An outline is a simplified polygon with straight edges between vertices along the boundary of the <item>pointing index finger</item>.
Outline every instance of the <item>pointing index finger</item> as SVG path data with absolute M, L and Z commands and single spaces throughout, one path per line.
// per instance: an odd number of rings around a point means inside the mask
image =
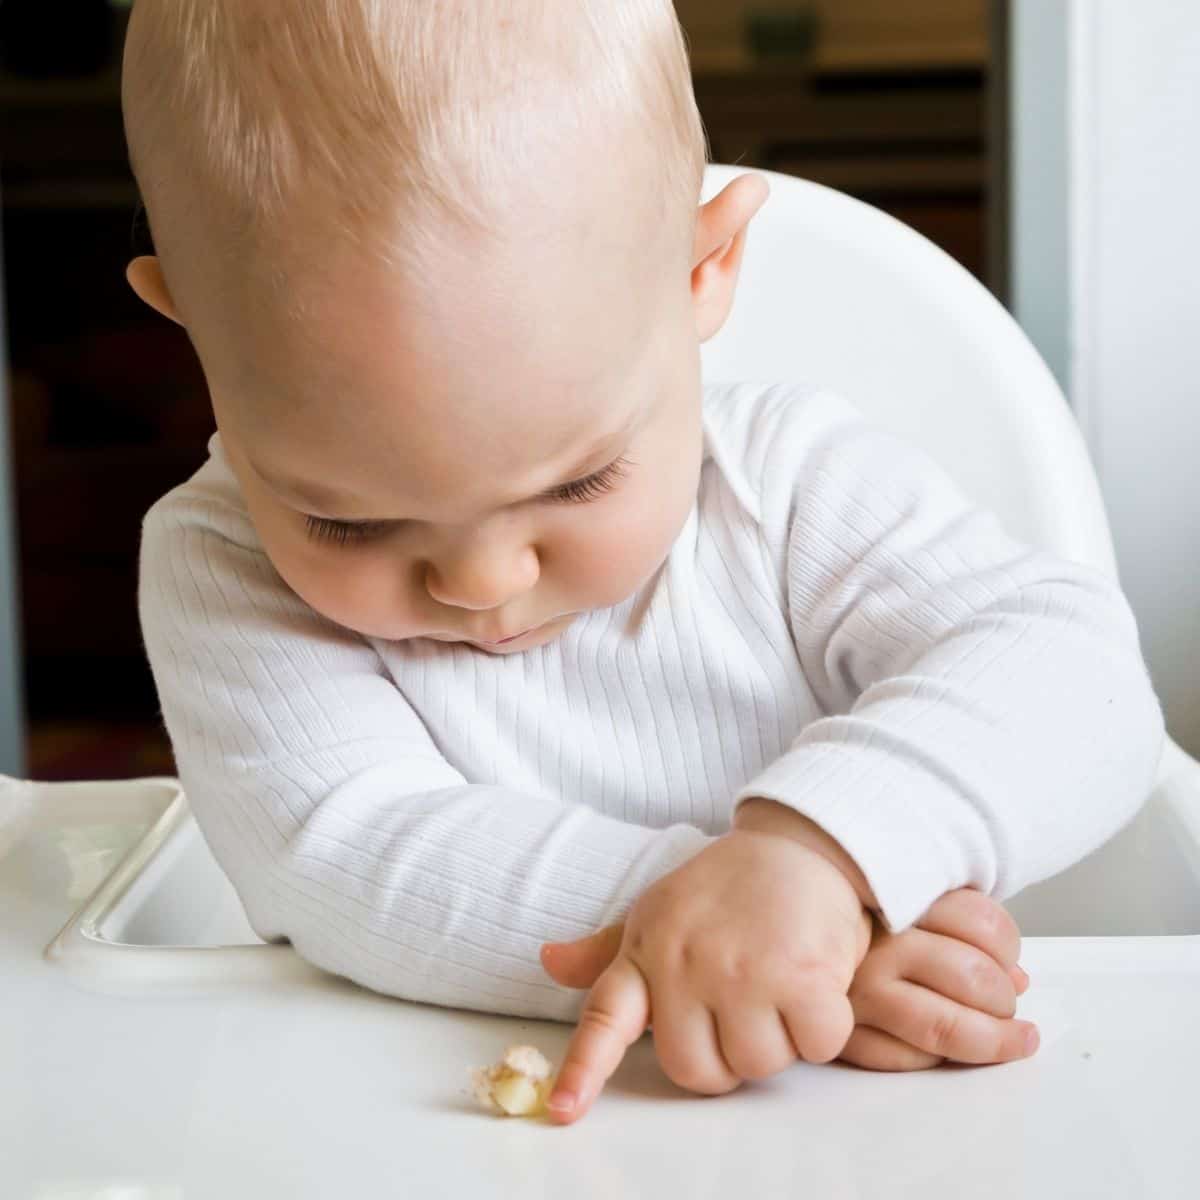
M 642 973 L 630 959 L 622 955 L 617 957 L 596 982 L 588 995 L 547 1105 L 551 1119 L 561 1124 L 569 1124 L 586 1114 L 594 1100 L 621 1062 L 627 1049 L 643 1034 L 648 1024 L 650 1008 L 648 986 Z

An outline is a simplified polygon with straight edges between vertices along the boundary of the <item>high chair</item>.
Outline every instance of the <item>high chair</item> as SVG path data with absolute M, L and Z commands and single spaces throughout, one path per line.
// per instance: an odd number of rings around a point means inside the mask
M 917 232 L 879 210 L 819 184 L 772 172 L 754 171 L 769 182 L 771 195 L 750 226 L 738 293 L 728 322 L 701 350 L 706 379 L 810 382 L 845 395 L 879 424 L 927 449 L 972 498 L 997 512 L 1013 534 L 1046 549 L 1116 574 L 1112 543 L 1097 482 L 1077 426 L 1053 375 L 1008 311 L 967 270 Z M 708 169 L 703 196 L 708 199 L 743 170 L 715 164 Z
M 880 210 L 827 187 L 792 176 L 754 170 L 770 184 L 771 195 L 750 226 L 735 306 L 725 326 L 702 349 L 704 377 L 710 381 L 745 380 L 809 382 L 843 394 L 880 425 L 927 450 L 970 497 L 998 513 L 1011 533 L 1036 546 L 1117 576 L 1117 563 L 1100 489 L 1080 432 L 1055 377 L 1011 315 L 973 275 L 925 237 Z M 701 199 L 708 200 L 745 170 L 715 163 L 707 171 Z M 1165 770 L 1200 770 L 1173 742 L 1164 751 Z

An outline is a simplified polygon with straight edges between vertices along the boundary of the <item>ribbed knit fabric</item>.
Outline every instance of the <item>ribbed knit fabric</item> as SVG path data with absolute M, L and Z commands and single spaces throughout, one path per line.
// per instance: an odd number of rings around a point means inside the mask
M 794 387 L 741 384 L 705 388 L 705 458 L 696 504 L 659 573 L 623 604 L 583 615 L 553 643 L 508 657 L 423 638 L 394 644 L 363 638 L 315 614 L 277 576 L 256 536 L 216 435 L 206 465 L 152 507 L 143 526 L 139 604 L 144 637 L 181 778 L 201 829 L 264 940 L 288 939 L 307 961 L 383 993 L 448 1006 L 567 1021 L 577 1017 L 583 993 L 557 987 L 539 967 L 540 943 L 579 937 L 621 918 L 642 890 L 728 830 L 738 800 L 767 795 L 813 818 L 859 862 L 892 929 L 907 927 L 943 892 L 969 884 L 1002 899 L 1088 854 L 1131 818 L 1150 789 L 1164 730 L 1125 598 L 1098 572 L 1036 552 L 1008 537 L 994 516 L 972 506 L 927 455 L 873 428 L 843 399 Z

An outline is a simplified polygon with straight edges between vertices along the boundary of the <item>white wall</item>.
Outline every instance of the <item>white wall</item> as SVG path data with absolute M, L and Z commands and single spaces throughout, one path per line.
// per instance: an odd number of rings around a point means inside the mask
M 1069 89 L 1067 140 L 1069 160 L 1070 392 L 1089 443 L 1108 505 L 1124 584 L 1139 619 L 1144 647 L 1173 735 L 1195 754 L 1200 748 L 1200 3 L 1175 0 L 1049 0 L 1067 4 Z M 1018 0 L 1043 6 L 1048 0 Z
M 1066 392 L 1070 390 L 1070 310 L 1068 105 L 1069 83 L 1069 0 L 1011 0 L 1009 11 L 1009 54 L 1010 204 L 1009 289 L 1011 308 Z
M 3 253 L 0 247 L 0 774 L 23 776 L 26 767 L 25 759 L 21 686 L 21 663 L 15 568 L 16 557 L 13 533 L 14 518 L 14 488 L 10 473 L 9 420 L 7 391 L 6 320 L 3 286 Z

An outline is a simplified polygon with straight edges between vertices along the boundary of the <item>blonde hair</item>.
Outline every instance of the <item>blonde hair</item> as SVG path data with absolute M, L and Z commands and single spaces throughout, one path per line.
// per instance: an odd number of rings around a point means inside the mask
M 535 189 L 556 147 L 597 147 L 597 122 L 608 120 L 618 134 L 615 170 L 634 162 L 653 203 L 654 227 L 691 238 L 708 149 L 692 91 L 686 44 L 671 0 L 135 0 L 126 48 L 123 99 L 130 156 L 167 274 L 175 221 L 208 221 L 210 237 L 232 236 L 241 253 L 263 248 L 284 221 L 307 220 L 309 231 L 356 240 L 393 261 L 419 263 L 446 222 L 487 232 L 517 181 Z

